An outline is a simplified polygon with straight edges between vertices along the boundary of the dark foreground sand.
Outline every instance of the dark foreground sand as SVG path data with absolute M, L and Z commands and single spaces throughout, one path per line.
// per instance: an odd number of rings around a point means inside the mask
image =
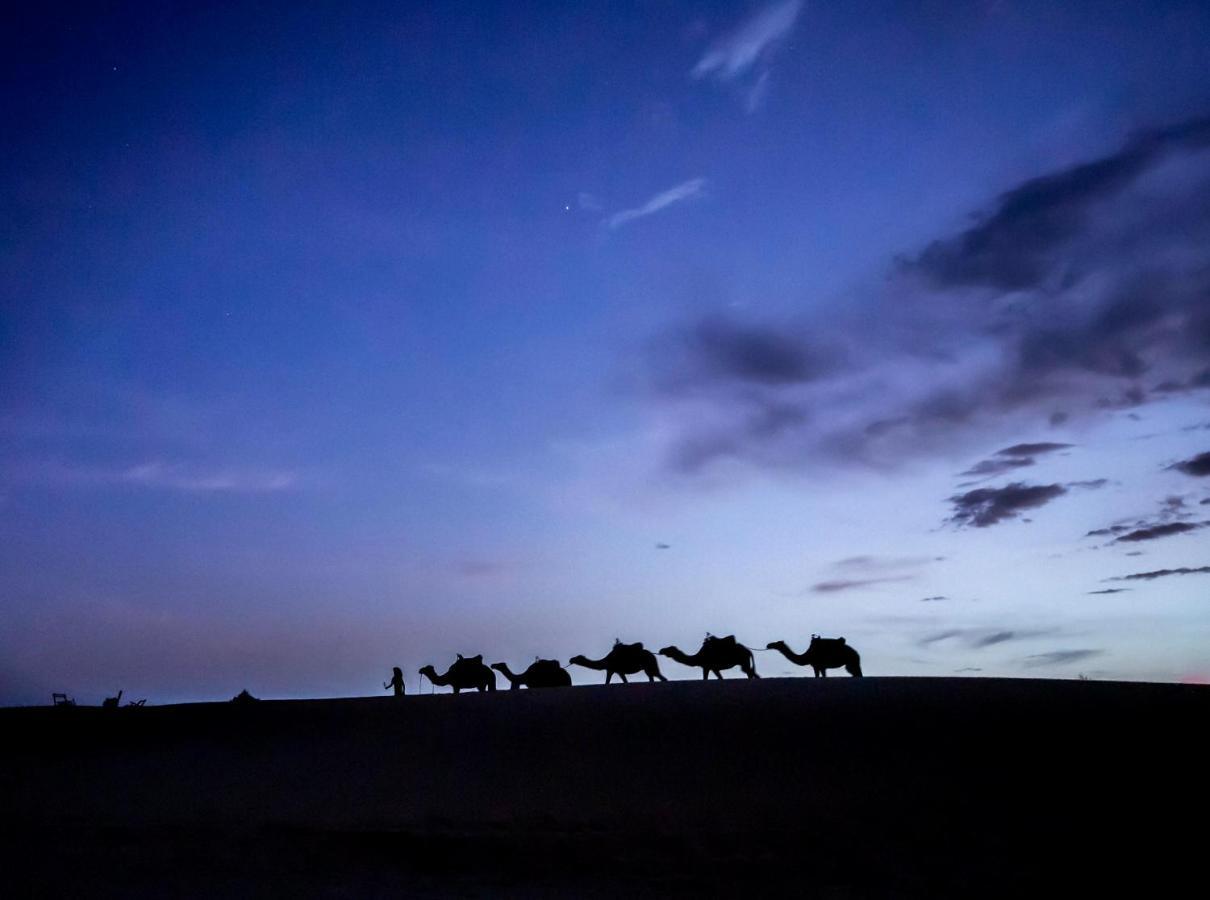
M 497 897 L 756 896 L 788 889 L 800 897 L 1085 895 L 1101 888 L 1142 882 L 1152 891 L 1189 873 L 1202 893 L 1208 789 L 1206 727 L 1210 719 L 1210 688 L 1073 681 L 834 678 L 599 686 L 475 695 L 193 705 L 121 710 L 0 709 L 0 857 L 6 896 L 204 897 L 325 896 Z

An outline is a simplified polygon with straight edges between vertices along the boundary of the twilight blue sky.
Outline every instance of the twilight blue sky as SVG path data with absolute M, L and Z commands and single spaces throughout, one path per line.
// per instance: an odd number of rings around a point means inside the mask
M 0 43 L 0 703 L 41 702 L 63 688 L 90 702 L 118 688 L 156 700 L 372 693 L 392 665 L 445 664 L 457 650 L 509 661 L 602 654 L 614 638 L 693 647 L 708 629 L 752 643 L 842 633 L 862 651 L 867 674 L 965 674 L 1179 680 L 1210 679 L 1210 571 L 1210 528 L 1210 321 L 1210 8 L 1201 2 L 782 2 L 767 3 L 451 4 L 72 4 L 5 11 Z M 789 674 L 786 663 L 758 653 L 762 673 Z

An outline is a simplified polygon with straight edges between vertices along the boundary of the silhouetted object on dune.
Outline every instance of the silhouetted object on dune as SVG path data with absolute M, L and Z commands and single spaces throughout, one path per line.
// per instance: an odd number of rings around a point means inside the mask
M 145 706 L 146 702 L 146 698 L 141 698 L 137 700 L 128 701 L 125 707 L 141 707 Z
M 451 686 L 455 694 L 474 688 L 480 691 L 496 691 L 496 679 L 494 671 L 483 663 L 481 654 L 471 657 L 464 657 L 458 653 L 458 658 L 443 675 L 438 675 L 432 665 L 426 665 L 419 670 L 420 674 L 428 678 L 436 686 Z
M 844 667 L 853 677 L 862 677 L 859 653 L 847 644 L 844 638 L 828 639 L 813 635 L 807 651 L 802 654 L 794 653 L 784 641 L 776 641 L 768 644 L 767 649 L 779 651 L 791 662 L 801 666 L 809 666 L 814 669 L 815 677 L 826 677 L 827 669 Z
M 702 668 L 703 679 L 707 680 L 712 672 L 717 678 L 722 679 L 721 670 L 738 666 L 748 678 L 759 678 L 754 665 L 754 655 L 750 649 L 736 641 L 734 635 L 719 637 L 708 635 L 697 653 L 688 655 L 675 646 L 669 646 L 659 650 L 659 655 L 665 656 L 685 666 Z
M 58 707 L 74 707 L 76 704 L 74 699 L 70 698 L 64 693 L 52 693 L 52 698 L 53 706 Z
M 238 705 L 242 705 L 259 702 L 259 699 L 250 694 L 245 688 L 239 694 L 232 698 L 230 702 Z
M 570 675 L 560 664 L 558 660 L 548 660 L 538 659 L 521 674 L 513 674 L 505 662 L 493 663 L 491 668 L 502 673 L 510 683 L 511 689 L 516 690 L 524 686 L 529 688 L 566 687 L 571 685 Z
M 116 697 L 110 697 L 103 699 L 102 708 L 109 709 L 118 709 L 123 692 L 120 689 Z
M 393 674 L 391 679 L 383 684 L 384 690 L 388 689 L 392 689 L 396 697 L 402 696 L 405 692 L 404 680 L 401 668 L 397 666 L 393 668 Z
M 579 654 L 570 659 L 569 664 L 606 672 L 606 684 L 610 683 L 614 674 L 618 675 L 625 684 L 628 676 L 641 672 L 647 675 L 650 681 L 667 680 L 659 671 L 658 662 L 654 654 L 644 648 L 642 643 L 625 644 L 615 639 L 615 644 L 604 658 L 595 661 Z

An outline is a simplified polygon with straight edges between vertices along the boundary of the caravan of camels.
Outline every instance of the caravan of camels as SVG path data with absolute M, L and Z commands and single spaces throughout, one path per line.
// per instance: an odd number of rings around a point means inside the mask
M 748 678 L 758 678 L 753 651 L 737 641 L 733 635 L 722 637 L 708 635 L 696 653 L 688 654 L 674 646 L 666 646 L 656 654 L 644 647 L 642 643 L 623 643 L 618 639 L 603 658 L 592 659 L 582 655 L 573 656 L 567 664 L 605 672 L 605 683 L 610 684 L 616 674 L 625 684 L 628 675 L 645 674 L 650 682 L 667 680 L 660 670 L 657 656 L 663 656 L 688 667 L 701 668 L 704 681 L 712 675 L 721 680 L 723 670 L 738 668 Z M 538 659 L 522 672 L 514 673 L 505 662 L 484 665 L 482 654 L 467 658 L 459 653 L 457 660 L 443 673 L 439 674 L 431 664 L 423 667 L 418 671 L 434 685 L 451 687 L 456 694 L 464 690 L 496 691 L 496 671 L 500 672 L 514 689 L 571 686 L 571 676 L 557 659 Z M 813 634 L 806 652 L 796 653 L 783 641 L 770 642 L 765 649 L 778 651 L 793 664 L 812 668 L 816 677 L 826 677 L 828 669 L 843 668 L 853 677 L 862 676 L 859 653 L 842 638 L 824 638 Z

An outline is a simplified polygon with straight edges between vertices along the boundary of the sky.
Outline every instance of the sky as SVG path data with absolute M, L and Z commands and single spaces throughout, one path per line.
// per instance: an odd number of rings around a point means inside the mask
M 0 37 L 0 704 L 43 703 L 57 690 L 92 704 L 120 689 L 151 701 L 375 694 L 397 664 L 415 692 L 418 667 L 478 653 L 520 668 L 536 657 L 603 656 L 615 639 L 694 649 L 707 632 L 802 649 L 813 633 L 847 637 L 870 675 L 1210 681 L 1210 8 L 1201 2 L 798 2 L 69 4 L 7 9 Z M 755 653 L 762 675 L 804 675 L 775 653 Z M 665 660 L 671 678 L 700 676 Z

